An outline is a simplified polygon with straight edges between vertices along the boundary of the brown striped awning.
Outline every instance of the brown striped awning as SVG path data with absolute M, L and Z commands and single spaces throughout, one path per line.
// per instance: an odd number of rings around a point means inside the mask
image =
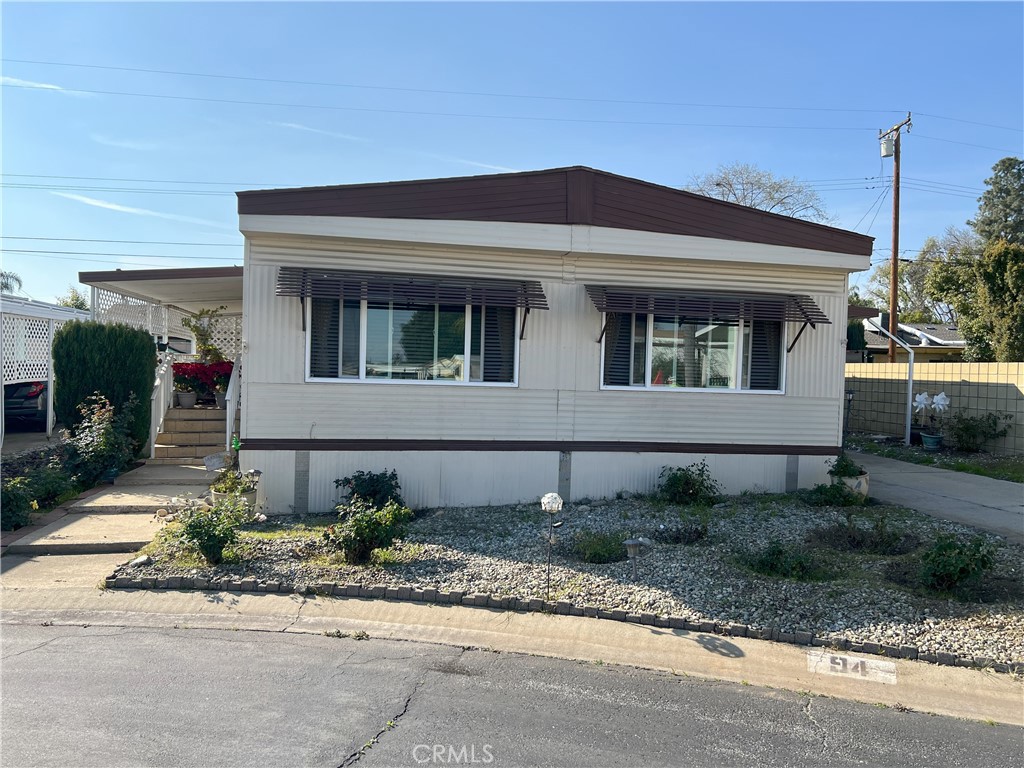
M 602 312 L 634 312 L 683 317 L 725 324 L 734 324 L 741 320 L 783 321 L 807 323 L 811 325 L 830 324 L 830 320 L 809 296 L 794 294 L 742 293 L 719 291 L 587 285 L 586 289 L 595 307 Z
M 417 274 L 383 273 L 292 267 L 282 266 L 278 271 L 276 295 L 304 298 L 308 297 L 431 304 L 461 304 L 548 309 L 545 295 L 539 281 L 509 280 L 456 276 L 437 276 Z

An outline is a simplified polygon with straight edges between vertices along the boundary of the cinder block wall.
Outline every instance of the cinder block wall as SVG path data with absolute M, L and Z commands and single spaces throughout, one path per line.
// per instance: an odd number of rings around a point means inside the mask
M 1024 455 L 1024 363 L 925 363 L 915 365 L 913 395 L 925 391 L 933 396 L 942 390 L 952 399 L 950 413 L 961 412 L 974 416 L 992 412 L 999 414 L 1009 413 L 1014 416 L 1009 434 L 1004 438 L 989 442 L 984 448 L 994 453 Z M 845 368 L 846 389 L 854 392 L 849 421 L 851 430 L 902 436 L 904 427 L 907 386 L 907 363 L 848 363 Z

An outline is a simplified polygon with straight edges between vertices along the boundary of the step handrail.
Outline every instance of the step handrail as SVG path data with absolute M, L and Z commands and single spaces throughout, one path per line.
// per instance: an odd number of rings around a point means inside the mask
M 242 355 L 238 354 L 233 365 L 226 392 L 225 405 L 227 412 L 225 447 L 227 451 L 231 451 L 235 418 L 237 411 L 240 407 L 241 390 L 240 373 L 242 365 Z
M 149 441 L 150 459 L 155 458 L 157 436 L 163 430 L 166 413 L 173 403 L 174 392 L 173 375 L 173 357 L 166 356 L 159 360 L 155 373 L 153 392 L 151 396 L 151 417 Z

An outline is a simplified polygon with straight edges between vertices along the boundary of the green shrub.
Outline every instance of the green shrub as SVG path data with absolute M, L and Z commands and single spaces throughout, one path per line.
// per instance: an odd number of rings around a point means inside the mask
M 865 473 L 863 468 L 857 464 L 844 453 L 837 457 L 828 471 L 829 475 L 837 478 L 850 477 L 857 477 Z
M 10 531 L 28 524 L 30 520 L 31 503 L 32 499 L 27 477 L 16 477 L 2 481 L 0 485 L 0 530 Z
M 103 395 L 96 393 L 86 398 L 80 407 L 80 421 L 73 430 L 65 432 L 64 466 L 75 482 L 88 489 L 101 480 L 110 479 L 131 463 L 137 451 L 131 436 L 131 431 L 135 410 L 135 395 L 129 396 L 122 409 L 118 412 Z
M 804 581 L 818 580 L 828 578 L 830 574 L 828 570 L 815 556 L 811 551 L 801 547 L 788 546 L 778 541 L 772 541 L 764 549 L 742 553 L 739 558 L 741 562 L 755 572 L 769 576 Z
M 219 477 L 210 486 L 211 490 L 220 493 L 240 495 L 253 492 L 257 490 L 261 473 L 257 470 L 250 470 L 244 473 L 231 468 L 220 471 Z
M 815 545 L 825 546 L 842 551 L 864 551 L 880 555 L 902 555 L 918 547 L 921 541 L 916 537 L 890 528 L 887 515 L 883 513 L 874 516 L 870 528 L 858 526 L 854 520 L 855 511 L 852 507 L 847 509 L 844 522 L 825 527 L 814 528 L 808 535 L 808 542 Z
M 361 497 L 354 497 L 351 501 L 338 505 L 339 523 L 328 527 L 323 535 L 328 546 L 342 553 L 346 561 L 352 564 L 362 564 L 369 561 L 374 550 L 388 547 L 404 533 L 407 524 L 413 517 L 412 511 L 392 499 L 378 509 L 371 502 Z
M 51 466 L 31 470 L 28 477 L 31 498 L 37 502 L 40 507 L 48 507 L 62 500 L 75 490 L 74 483 L 64 470 Z
M 970 416 L 959 412 L 953 414 L 947 421 L 946 430 L 953 448 L 960 451 L 969 452 L 978 452 L 987 441 L 1003 437 L 1008 434 L 1013 416 L 1005 413 L 1002 417 L 990 412 L 979 416 Z
M 715 503 L 720 493 L 720 486 L 712 477 L 706 462 L 702 461 L 683 468 L 663 467 L 659 477 L 658 493 L 666 501 L 673 504 L 710 505 Z
M 212 565 L 218 564 L 223 560 L 225 548 L 236 541 L 239 527 L 251 520 L 251 513 L 242 499 L 238 497 L 230 497 L 217 501 L 211 508 L 192 500 L 181 514 L 181 525 L 179 535 L 181 541 L 196 547 L 208 563 Z
M 396 471 L 386 469 L 382 472 L 357 471 L 351 476 L 334 480 L 336 488 L 344 488 L 348 498 L 352 500 L 361 499 L 369 503 L 376 509 L 382 509 L 389 501 L 393 501 L 400 507 L 406 505 L 401 495 L 401 488 Z
M 53 350 L 54 374 L 57 381 L 54 392 L 56 418 L 70 429 L 82 421 L 79 406 L 98 390 L 120 411 L 125 407 L 131 395 L 135 395 L 131 436 L 137 450 L 148 442 L 150 425 L 150 406 L 156 362 L 156 349 L 151 335 L 146 331 L 119 324 L 109 325 L 92 322 L 71 321 L 63 325 L 54 335 Z
M 982 537 L 976 537 L 968 541 L 962 540 L 951 534 L 939 534 L 932 546 L 921 555 L 920 578 L 925 587 L 942 592 L 949 592 L 961 584 L 975 580 L 994 565 L 994 547 L 986 542 Z
M 622 561 L 628 558 L 624 543 L 629 536 L 622 532 L 599 532 L 588 530 L 582 530 L 575 533 L 568 545 L 568 554 L 582 562 L 599 564 Z
M 820 507 L 835 506 L 839 507 L 864 506 L 866 499 L 852 492 L 845 484 L 836 483 L 834 484 L 819 484 L 801 494 L 806 502 L 812 506 Z

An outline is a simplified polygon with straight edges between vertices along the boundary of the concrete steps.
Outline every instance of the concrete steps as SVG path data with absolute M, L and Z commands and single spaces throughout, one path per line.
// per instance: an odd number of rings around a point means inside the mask
M 197 498 L 205 492 L 205 487 L 197 485 L 185 486 L 175 483 L 158 485 L 154 484 L 133 486 L 114 486 L 83 499 L 76 500 L 68 504 L 66 508 L 70 514 L 100 514 L 113 515 L 141 513 L 155 515 L 159 509 L 173 510 L 182 506 L 187 494 Z
M 196 407 L 194 408 L 173 408 L 168 410 L 165 416 L 162 432 L 158 434 L 154 449 L 155 459 L 164 460 L 179 464 L 184 460 L 198 460 L 225 448 L 227 410 L 208 407 Z
M 161 509 L 173 511 L 181 507 L 187 497 L 198 498 L 205 494 L 216 473 L 207 471 L 204 467 L 173 460 L 171 464 L 148 464 L 119 476 L 114 485 L 105 487 L 66 504 L 63 508 L 66 512 L 63 516 L 6 544 L 5 553 L 29 555 L 65 555 L 127 553 L 135 552 L 153 540 L 165 521 L 156 514 Z
M 121 488 L 130 488 L 150 486 L 163 486 L 170 485 L 181 486 L 183 491 L 192 487 L 205 488 L 217 477 L 217 472 L 208 472 L 203 465 L 185 464 L 178 462 L 167 464 L 153 464 L 147 461 L 147 465 L 123 474 L 116 479 L 114 485 Z
M 150 514 L 70 514 L 9 544 L 4 554 L 45 555 L 64 555 L 126 553 L 136 552 L 151 541 L 163 525 L 163 521 Z

